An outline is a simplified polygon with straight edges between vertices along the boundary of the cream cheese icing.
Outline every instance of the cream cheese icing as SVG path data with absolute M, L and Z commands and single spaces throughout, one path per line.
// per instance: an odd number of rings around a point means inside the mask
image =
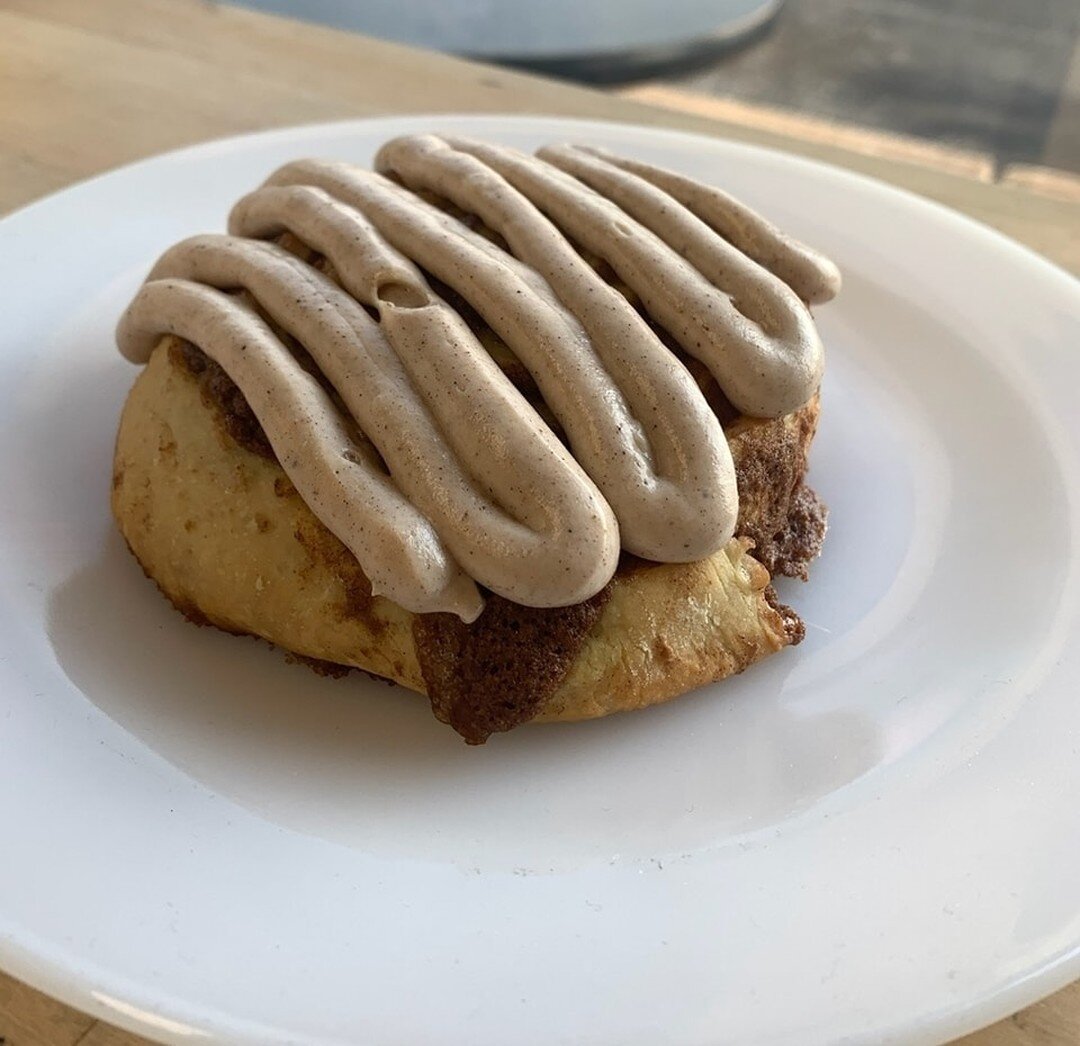
M 692 377 L 654 328 L 706 365 L 732 403 L 747 415 L 779 416 L 805 405 L 819 385 L 824 354 L 806 303 L 825 301 L 840 287 L 836 267 L 719 191 L 654 167 L 576 146 L 547 147 L 536 156 L 468 140 L 422 135 L 389 141 L 376 158 L 377 173 L 346 164 L 307 160 L 286 165 L 234 207 L 227 235 L 194 236 L 163 254 L 120 322 L 117 342 L 127 358 L 144 363 L 164 333 L 190 340 L 221 365 L 244 394 L 284 469 L 315 515 L 351 550 L 379 593 L 414 612 L 450 611 L 472 621 L 484 607 L 480 586 L 521 604 L 543 607 L 581 603 L 607 584 L 622 548 L 646 559 L 674 562 L 703 559 L 731 539 L 738 509 L 734 470 L 723 430 Z M 566 446 L 498 367 L 459 314 L 431 288 L 431 276 L 466 301 L 527 368 L 565 437 Z M 580 249 L 604 260 L 639 298 L 644 316 L 582 257 Z M 332 265 L 330 276 L 274 242 L 288 232 Z M 475 216 L 505 244 L 505 249 L 430 201 L 430 193 Z M 336 396 L 302 366 L 288 346 L 293 340 L 305 349 Z

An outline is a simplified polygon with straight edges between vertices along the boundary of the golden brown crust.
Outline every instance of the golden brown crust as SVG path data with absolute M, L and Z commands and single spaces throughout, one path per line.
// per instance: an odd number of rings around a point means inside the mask
M 437 614 L 421 619 L 371 592 L 367 579 L 345 547 L 311 514 L 245 416 L 246 404 L 231 397 L 229 382 L 174 341 L 165 340 L 137 379 L 123 411 L 114 462 L 113 511 L 122 532 L 146 572 L 188 618 L 236 632 L 259 635 L 305 659 L 361 668 L 431 696 L 435 712 L 473 743 L 524 720 L 582 719 L 654 704 L 735 672 L 801 638 L 801 622 L 772 598 L 768 572 L 749 552 L 754 539 L 781 572 L 800 573 L 820 545 L 824 519 L 801 484 L 818 412 L 817 402 L 777 422 L 737 419 L 728 431 L 740 483 L 740 535 L 722 551 L 700 563 L 659 565 L 627 561 L 602 595 L 585 606 L 557 611 L 531 611 L 495 600 L 471 629 Z M 793 539 L 786 524 L 794 506 L 800 529 Z M 530 681 L 509 691 L 514 676 Z

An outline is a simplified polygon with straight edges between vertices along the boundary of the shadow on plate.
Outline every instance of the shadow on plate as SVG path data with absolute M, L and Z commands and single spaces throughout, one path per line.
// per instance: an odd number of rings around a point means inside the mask
M 865 772 L 878 758 L 881 744 L 871 720 L 852 710 L 796 715 L 786 709 L 781 695 L 794 655 L 779 657 L 746 675 L 663 707 L 595 722 L 527 727 L 473 749 L 434 719 L 424 697 L 355 674 L 339 680 L 322 678 L 263 644 L 186 624 L 143 577 L 119 536 L 110 533 L 98 559 L 51 593 L 49 633 L 63 671 L 92 702 L 142 742 L 200 784 L 282 827 L 378 853 L 451 860 L 469 868 L 498 865 L 523 873 L 563 870 L 591 860 L 649 860 L 715 846 L 730 838 L 789 816 Z

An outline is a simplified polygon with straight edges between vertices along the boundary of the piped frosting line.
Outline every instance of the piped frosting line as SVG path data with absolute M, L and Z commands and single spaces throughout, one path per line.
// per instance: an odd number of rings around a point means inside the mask
M 673 171 L 588 146 L 562 146 L 541 149 L 538 154 L 551 159 L 555 153 L 565 155 L 566 151 L 592 156 L 610 165 L 632 173 L 662 190 L 704 222 L 733 246 L 786 283 L 807 304 L 822 304 L 831 300 L 839 293 L 842 283 L 840 271 L 830 259 L 786 234 L 749 207 L 717 187 L 705 184 Z
M 777 417 L 795 410 L 810 398 L 820 382 L 824 354 L 809 312 L 786 286 L 747 258 L 739 270 L 744 289 L 753 265 L 758 275 L 753 312 L 787 316 L 791 321 L 775 334 L 739 310 L 731 296 L 619 204 L 628 201 L 651 225 L 665 220 L 663 203 L 647 197 L 648 183 L 631 184 L 617 178 L 618 170 L 601 179 L 607 193 L 598 192 L 550 163 L 509 148 L 458 138 L 445 140 L 449 149 L 468 154 L 496 172 L 548 216 L 569 237 L 610 264 L 621 279 L 639 296 L 647 313 L 674 337 L 684 351 L 706 364 L 729 399 L 740 410 L 753 416 Z M 394 157 L 403 151 L 415 149 L 413 138 L 387 143 L 376 157 L 377 165 L 397 171 L 401 165 Z M 683 207 L 670 201 L 674 219 L 694 219 Z M 727 244 L 713 233 L 714 250 L 721 251 Z M 803 315 L 791 316 L 792 299 Z M 610 191 L 622 196 L 622 202 L 609 198 Z
M 438 607 L 473 621 L 484 605 L 474 583 L 449 555 L 434 528 L 383 473 L 367 460 L 326 391 L 301 366 L 260 316 L 241 301 L 201 283 L 164 277 L 145 283 L 121 319 L 116 336 L 123 354 L 134 362 L 146 362 L 162 335 L 174 335 L 199 346 L 228 372 L 257 416 L 281 465 L 312 512 L 351 550 L 363 567 L 375 592 L 411 609 Z M 393 548 L 397 554 L 385 557 L 386 548 Z

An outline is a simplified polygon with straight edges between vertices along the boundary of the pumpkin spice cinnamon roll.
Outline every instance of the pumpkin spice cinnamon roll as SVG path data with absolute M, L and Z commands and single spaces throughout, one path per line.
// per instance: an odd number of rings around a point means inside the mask
M 530 721 L 583 719 L 655 704 L 743 669 L 802 638 L 798 615 L 778 602 L 769 583 L 776 573 L 802 577 L 825 537 L 825 510 L 803 481 L 818 415 L 824 352 L 810 312 L 840 288 L 837 267 L 718 189 L 649 165 L 582 146 L 551 146 L 533 155 L 471 140 L 425 135 L 394 139 L 379 150 L 374 169 L 305 159 L 283 167 L 233 207 L 227 234 L 198 235 L 161 256 L 118 324 L 118 347 L 142 369 L 124 407 L 116 447 L 111 504 L 122 533 L 147 574 L 191 621 L 264 638 L 331 671 L 358 667 L 428 696 L 435 715 L 472 743 Z

